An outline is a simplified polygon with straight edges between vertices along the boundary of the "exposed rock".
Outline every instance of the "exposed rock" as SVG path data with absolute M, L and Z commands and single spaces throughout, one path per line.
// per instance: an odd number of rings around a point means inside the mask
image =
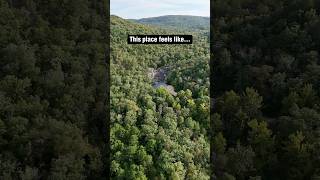
M 165 67 L 157 69 L 151 68 L 148 69 L 148 77 L 152 79 L 153 81 L 153 87 L 156 88 L 162 87 L 166 89 L 168 92 L 174 96 L 178 95 L 177 94 L 175 91 L 173 86 L 166 83 L 166 77 L 168 72 L 168 68 L 166 67 Z

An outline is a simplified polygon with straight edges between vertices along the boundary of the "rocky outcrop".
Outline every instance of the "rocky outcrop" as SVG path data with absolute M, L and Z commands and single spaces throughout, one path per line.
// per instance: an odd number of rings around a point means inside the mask
M 157 69 L 151 68 L 148 69 L 148 75 L 153 81 L 153 86 L 154 88 L 158 88 L 162 87 L 166 89 L 168 92 L 174 96 L 178 95 L 177 94 L 175 91 L 173 86 L 166 83 L 166 77 L 168 72 L 168 68 L 166 67 L 165 67 Z

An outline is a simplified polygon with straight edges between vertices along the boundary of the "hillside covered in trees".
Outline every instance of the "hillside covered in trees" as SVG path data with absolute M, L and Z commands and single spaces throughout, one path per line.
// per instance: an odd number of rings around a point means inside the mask
M 209 48 L 208 37 L 194 33 L 194 44 L 190 45 L 127 45 L 127 34 L 175 34 L 175 31 L 150 26 L 132 22 L 112 15 L 111 20 L 111 117 L 111 179 L 196 179 L 202 180 L 210 178 L 209 157 L 210 152 L 208 132 L 209 128 Z M 177 94 L 173 93 L 163 86 L 153 86 L 153 80 L 150 71 L 152 68 L 156 70 L 151 72 L 160 72 L 166 74 L 165 81 L 172 86 Z
M 214 18 L 212 47 L 214 64 L 211 78 L 213 85 L 214 104 L 213 109 L 211 130 L 214 134 L 212 148 L 213 177 L 217 179 L 234 180 L 257 179 L 270 180 L 311 180 L 320 179 L 320 63 L 319 59 L 320 41 L 320 0 L 265 0 L 261 1 L 247 0 L 215 0 L 212 12 Z
M 208 17 L 195 16 L 183 15 L 165 15 L 167 16 L 152 17 L 133 20 L 134 21 L 139 23 L 152 25 L 159 26 L 165 28 L 173 28 L 177 30 L 204 30 L 208 31 L 210 27 L 210 18 Z
M 61 180 L 106 179 L 104 160 L 107 152 L 105 148 L 106 144 L 105 136 L 106 108 L 105 104 L 107 71 L 105 58 L 106 52 L 106 11 L 107 7 L 105 1 L 69 0 L 50 0 L 46 1 L 36 0 L 17 1 L 13 0 L 0 0 L 0 180 L 37 180 L 42 179 Z

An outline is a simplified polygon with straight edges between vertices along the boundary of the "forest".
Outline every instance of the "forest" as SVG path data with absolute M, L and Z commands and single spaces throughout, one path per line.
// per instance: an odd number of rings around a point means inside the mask
M 110 92 L 111 102 L 110 106 L 111 132 L 110 136 L 111 150 L 111 179 L 171 179 L 175 180 L 184 179 L 204 180 L 210 178 L 210 163 L 209 159 L 210 151 L 208 131 L 209 127 L 209 101 L 209 36 L 194 31 L 185 33 L 193 35 L 194 44 L 190 45 L 160 45 L 155 44 L 151 45 L 141 44 L 137 45 L 127 44 L 127 34 L 174 34 L 178 32 L 170 28 L 142 24 L 111 15 L 111 86 Z M 153 78 L 154 73 L 156 78 Z
M 210 18 L 208 17 L 197 16 L 183 15 L 167 15 L 165 16 L 153 17 L 137 19 L 132 19 L 132 21 L 133 21 L 144 24 L 156 26 L 159 26 L 163 28 L 172 28 L 176 30 L 177 31 L 182 30 L 186 31 L 191 29 L 192 31 L 201 30 L 206 31 L 208 32 L 210 28 Z
M 205 180 L 211 178 L 215 180 L 320 180 L 320 174 L 320 8 L 320 0 L 214 0 L 211 9 L 211 28 L 207 17 L 168 16 L 135 20 L 128 20 L 115 16 L 110 16 L 110 60 L 108 49 L 109 32 L 108 27 L 109 14 L 107 0 L 0 0 L 0 180 L 82 180 L 86 179 L 103 180 L 110 175 L 110 179 L 172 179 Z M 127 45 L 127 34 L 193 34 L 193 44 L 173 45 Z M 108 99 L 108 85 L 110 85 L 110 99 Z M 107 127 L 110 119 L 110 133 Z
M 107 6 L 106 1 L 68 0 L 27 0 L 23 1 L 13 0 L 0 0 L 0 180 L 38 180 L 42 179 L 59 180 L 76 180 L 91 179 L 100 180 L 105 179 L 107 166 L 105 160 L 107 156 L 106 131 L 106 114 L 107 78 L 108 74 L 106 61 L 107 45 Z
M 315 180 L 320 179 L 320 69 L 319 61 L 320 39 L 320 0 L 264 0 L 260 1 L 248 0 L 215 0 L 211 13 L 213 17 L 211 43 L 212 59 L 211 80 L 212 86 L 211 129 L 212 135 L 211 146 L 212 178 L 219 180 L 258 180 L 262 179 L 269 180 Z

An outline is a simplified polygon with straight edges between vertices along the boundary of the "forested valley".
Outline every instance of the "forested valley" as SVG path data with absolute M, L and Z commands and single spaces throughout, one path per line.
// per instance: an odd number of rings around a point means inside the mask
M 178 34 L 171 28 L 161 28 L 150 25 L 141 24 L 115 16 L 111 16 L 111 87 L 110 91 L 111 101 L 111 179 L 195 179 L 199 180 L 210 179 L 210 167 L 209 156 L 210 152 L 208 131 L 209 127 L 209 43 L 208 28 L 207 33 L 185 32 L 194 36 L 194 45 L 133 45 L 127 44 L 127 34 Z M 149 69 L 159 70 L 165 74 L 165 82 L 174 88 L 174 92 L 164 86 L 155 86 Z
M 107 68 L 106 64 L 107 28 L 107 11 L 108 7 L 105 1 L 69 0 L 0 0 L 0 180 L 7 180 L 76 180 L 93 179 L 98 180 L 107 178 L 105 160 L 107 156 L 106 145 L 106 112 Z
M 214 0 L 212 8 L 213 23 L 211 45 L 213 64 L 209 83 L 209 30 L 204 22 L 199 20 L 198 24 L 180 24 L 176 27 L 171 27 L 183 17 L 171 17 L 143 20 L 143 24 L 111 16 L 111 32 L 110 77 L 106 65 L 107 21 L 105 1 L 71 0 L 0 0 L 0 180 L 26 180 L 49 179 L 56 180 L 103 179 L 107 177 L 105 168 L 111 163 L 111 179 L 195 179 L 240 180 L 320 180 L 320 63 L 319 59 L 320 41 L 320 0 Z M 194 41 L 193 45 L 127 45 L 127 34 L 193 34 Z M 111 81 L 110 94 L 110 140 L 111 152 L 106 148 L 107 122 L 106 90 L 109 77 Z M 212 105 L 210 110 L 209 84 L 212 88 Z M 106 160 L 109 152 L 111 157 L 110 162 Z
M 212 43 L 213 62 L 211 81 L 213 85 L 213 102 L 211 118 L 212 119 L 211 130 L 213 137 L 211 144 L 212 152 L 212 178 L 219 180 L 243 180 L 247 179 L 280 180 L 313 180 L 320 179 L 320 69 L 319 63 L 320 37 L 320 0 L 314 0 L 215 0 L 212 13 L 214 23 L 212 29 L 213 36 Z

